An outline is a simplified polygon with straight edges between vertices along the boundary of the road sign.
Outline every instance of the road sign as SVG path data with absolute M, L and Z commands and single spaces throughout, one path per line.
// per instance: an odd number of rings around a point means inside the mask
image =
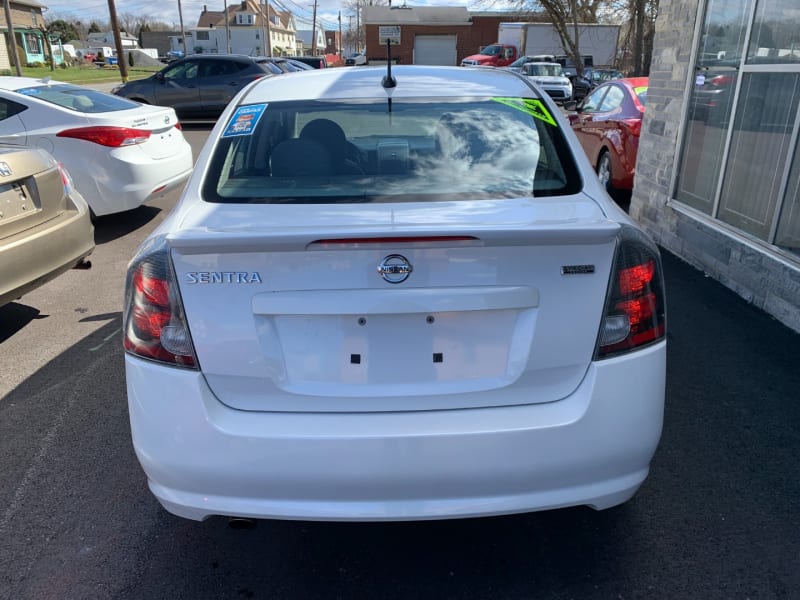
M 380 45 L 390 44 L 391 45 L 399 45 L 401 37 L 401 28 L 398 24 L 394 26 L 379 26 L 379 41 Z

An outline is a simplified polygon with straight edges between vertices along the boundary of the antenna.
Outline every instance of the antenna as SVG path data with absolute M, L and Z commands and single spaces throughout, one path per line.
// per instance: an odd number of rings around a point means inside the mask
M 391 44 L 389 39 L 387 39 L 387 74 L 383 77 L 382 82 L 382 86 L 387 89 L 396 87 L 397 83 L 395 78 L 392 76 L 391 69 L 392 60 L 391 55 Z
M 379 41 L 386 41 L 387 53 L 387 73 L 383 78 L 381 83 L 384 88 L 389 89 L 396 87 L 397 83 L 391 72 L 392 57 L 391 56 L 391 45 L 400 45 L 400 26 L 379 26 Z M 391 102 L 389 106 L 391 111 Z

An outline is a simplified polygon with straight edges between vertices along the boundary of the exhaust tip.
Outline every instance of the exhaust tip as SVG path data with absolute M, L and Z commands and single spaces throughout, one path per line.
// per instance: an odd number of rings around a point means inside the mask
M 256 526 L 256 520 L 254 519 L 243 517 L 230 517 L 228 521 L 229 527 L 236 530 L 253 530 Z

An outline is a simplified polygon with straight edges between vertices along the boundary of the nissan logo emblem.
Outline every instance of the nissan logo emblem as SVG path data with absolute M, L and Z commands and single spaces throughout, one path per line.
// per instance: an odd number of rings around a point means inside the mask
M 383 259 L 377 268 L 378 272 L 385 281 L 389 283 L 396 284 L 404 282 L 409 276 L 413 270 L 412 266 L 404 256 L 397 254 L 392 254 Z

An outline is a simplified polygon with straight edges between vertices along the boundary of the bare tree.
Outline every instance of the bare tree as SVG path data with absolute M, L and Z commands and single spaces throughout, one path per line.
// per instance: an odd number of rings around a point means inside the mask
M 655 19 L 658 13 L 658 0 L 516 0 L 515 8 L 519 14 L 530 13 L 536 9 L 544 13 L 559 35 L 565 54 L 571 58 L 579 75 L 583 75 L 583 62 L 580 49 L 580 24 L 588 24 L 605 22 L 623 24 L 622 48 L 626 56 L 626 65 L 635 75 L 647 75 L 652 54 L 652 45 L 655 28 Z M 492 4 L 494 0 L 488 0 L 487 4 Z
M 391 5 L 393 1 L 398 4 L 397 0 L 342 0 L 342 6 L 345 12 L 353 16 L 356 23 L 343 34 L 343 43 L 354 48 L 364 47 L 365 43 L 365 29 L 363 21 L 363 9 L 367 6 L 382 6 Z
M 118 20 L 120 29 L 132 35 L 137 36 L 141 30 L 150 31 L 155 31 L 174 30 L 174 26 L 154 19 L 148 16 L 136 15 L 129 13 L 123 13 L 118 15 Z

